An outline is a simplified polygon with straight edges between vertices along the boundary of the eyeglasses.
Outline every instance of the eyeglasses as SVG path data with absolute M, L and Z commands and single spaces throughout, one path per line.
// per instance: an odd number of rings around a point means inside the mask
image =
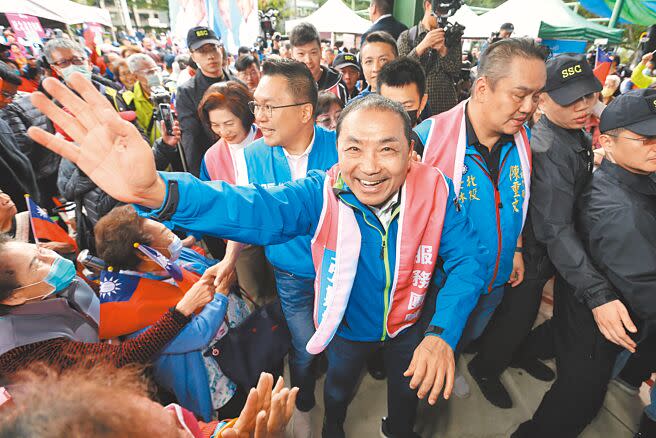
M 255 115 L 262 109 L 268 117 L 272 117 L 273 111 L 274 109 L 278 109 L 292 107 L 299 106 L 312 103 L 310 102 L 305 102 L 286 105 L 275 106 L 267 105 L 260 105 L 253 101 L 248 102 L 248 106 L 251 112 Z
M 608 133 L 604 135 L 607 135 L 613 137 L 626 139 L 628 140 L 637 141 L 641 142 L 643 146 L 648 146 L 656 144 L 656 136 L 648 137 L 637 138 L 627 137 L 618 135 L 608 134 Z
M 72 64 L 75 65 L 79 66 L 83 65 L 86 60 L 86 58 L 82 57 L 72 57 L 74 58 L 65 59 L 50 63 L 53 65 L 60 68 L 66 68 Z

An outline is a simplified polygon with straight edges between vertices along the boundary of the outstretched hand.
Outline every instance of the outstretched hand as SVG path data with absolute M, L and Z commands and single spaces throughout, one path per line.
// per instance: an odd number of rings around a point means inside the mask
M 31 98 L 34 105 L 64 131 L 74 142 L 69 141 L 32 126 L 27 133 L 32 139 L 75 164 L 92 179 L 95 184 L 114 198 L 120 201 L 139 204 L 152 208 L 159 207 L 164 200 L 166 189 L 163 181 L 156 172 L 154 157 L 149 146 L 140 135 L 136 127 L 121 118 L 106 98 L 96 90 L 91 82 L 78 73 L 74 73 L 67 83 L 79 96 L 56 79 L 48 78 L 43 81 L 44 89 L 52 96 L 52 100 L 42 93 L 38 92 L 33 93 Z M 55 98 L 67 111 L 54 104 Z

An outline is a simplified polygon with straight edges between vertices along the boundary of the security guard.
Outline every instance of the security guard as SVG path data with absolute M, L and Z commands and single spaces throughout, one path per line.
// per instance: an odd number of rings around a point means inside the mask
M 503 301 L 478 345 L 478 354 L 469 365 L 470 371 L 486 398 L 497 407 L 512 408 L 512 400 L 498 377 L 509 366 L 522 368 L 538 380 L 549 381 L 555 377 L 553 371 L 536 358 L 553 356 L 553 335 L 550 322 L 544 324 L 527 337 L 537 315 L 544 285 L 556 272 L 555 300 L 564 295 L 574 294 L 592 310 L 612 289 L 606 278 L 597 271 L 583 246 L 574 224 L 575 203 L 592 174 L 593 162 L 591 142 L 582 129 L 597 101 L 597 94 L 602 88 L 584 57 L 579 55 L 562 54 L 547 61 L 547 81 L 544 92 L 540 97 L 539 108 L 543 114 L 532 130 L 531 146 L 533 154 L 533 169 L 528 219 L 523 231 L 524 243 L 525 280 L 516 288 L 507 288 Z

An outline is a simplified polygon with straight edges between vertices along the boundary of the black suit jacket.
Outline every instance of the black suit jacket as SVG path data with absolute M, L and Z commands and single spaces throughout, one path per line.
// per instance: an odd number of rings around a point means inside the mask
M 383 31 L 388 32 L 396 41 L 402 32 L 408 29 L 405 25 L 397 20 L 392 16 L 383 18 L 374 24 L 362 35 L 361 44 L 363 43 L 367 35 L 372 32 L 377 31 Z

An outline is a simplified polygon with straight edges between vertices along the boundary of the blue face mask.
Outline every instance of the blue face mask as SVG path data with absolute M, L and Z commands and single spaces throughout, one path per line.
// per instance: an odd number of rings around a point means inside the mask
M 181 242 L 180 238 L 176 235 L 173 236 L 173 241 L 169 244 L 168 248 L 167 248 L 170 254 L 169 260 L 174 261 L 178 259 L 182 251 L 183 247 L 182 240 Z
M 71 261 L 60 256 L 55 259 L 55 260 L 51 266 L 49 272 L 43 281 L 55 288 L 51 294 L 61 291 L 70 285 L 76 276 L 75 264 Z
M 71 65 L 61 70 L 62 72 L 63 78 L 65 82 L 68 82 L 73 72 L 77 72 L 81 73 L 87 80 L 91 80 L 91 73 L 88 69 L 83 66 Z

